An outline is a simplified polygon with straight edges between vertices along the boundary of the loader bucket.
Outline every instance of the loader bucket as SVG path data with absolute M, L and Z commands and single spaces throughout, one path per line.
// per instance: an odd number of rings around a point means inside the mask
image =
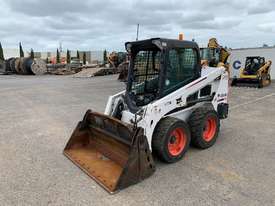
M 85 115 L 83 121 L 79 122 L 64 150 L 64 155 L 70 159 L 75 164 L 92 178 L 100 185 L 109 192 L 113 193 L 126 187 L 139 182 L 153 174 L 155 167 L 146 136 L 145 138 L 143 128 L 135 128 L 131 125 L 126 124 L 119 120 L 106 115 L 94 112 L 88 110 Z

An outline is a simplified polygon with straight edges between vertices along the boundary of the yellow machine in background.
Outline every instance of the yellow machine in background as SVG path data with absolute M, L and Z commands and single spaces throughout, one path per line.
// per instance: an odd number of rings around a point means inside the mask
M 240 70 L 240 74 L 239 78 L 233 78 L 231 85 L 232 86 L 243 86 L 241 85 L 250 86 L 256 86 L 259 88 L 261 88 L 270 84 L 271 82 L 271 78 L 270 74 L 271 66 L 272 62 L 270 60 L 266 62 L 264 57 L 256 56 L 249 56 L 251 57 L 246 57 L 246 59 L 245 68 L 241 68 Z
M 107 56 L 108 62 L 109 63 L 111 67 L 116 68 L 123 62 L 126 61 L 126 53 L 124 52 L 114 52 L 114 51 Z
M 201 62 L 202 66 L 209 65 L 210 67 L 214 67 L 225 66 L 229 73 L 229 66 L 227 62 L 228 58 L 230 55 L 230 54 L 225 48 L 218 44 L 217 39 L 215 38 L 210 38 L 209 41 L 208 46 L 205 48 L 200 48 L 201 58 Z

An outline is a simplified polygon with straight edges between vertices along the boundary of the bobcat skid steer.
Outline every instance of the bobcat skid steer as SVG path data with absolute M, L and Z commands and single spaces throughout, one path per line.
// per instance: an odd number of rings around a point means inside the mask
M 196 42 L 155 38 L 146 40 L 125 43 L 126 49 L 130 56 L 128 79 L 126 90 L 109 97 L 104 114 L 89 110 L 85 114 L 83 120 L 79 122 L 64 150 L 65 155 L 99 184 L 108 191 L 112 193 L 139 182 L 153 174 L 155 170 L 155 165 L 152 157 L 152 153 L 165 162 L 170 163 L 180 160 L 188 149 L 191 142 L 197 148 L 205 149 L 212 146 L 215 142 L 218 136 L 220 124 L 220 119 L 226 118 L 228 113 L 228 74 L 223 67 L 217 68 L 205 67 L 201 69 L 200 58 L 200 51 Z
M 266 62 L 264 57 L 256 56 L 249 56 L 251 57 L 246 57 L 246 59 L 245 68 L 241 68 L 240 70 L 240 74 L 239 78 L 235 77 L 233 77 L 232 81 L 231 86 L 251 86 L 261 88 L 267 86 L 271 83 L 271 78 L 270 73 L 272 61 L 268 61 Z

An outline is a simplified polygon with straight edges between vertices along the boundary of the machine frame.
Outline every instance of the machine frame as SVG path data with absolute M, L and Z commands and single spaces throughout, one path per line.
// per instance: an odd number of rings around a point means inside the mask
M 128 105 L 128 109 L 122 111 L 121 121 L 131 124 L 136 123 L 138 127 L 144 128 L 145 135 L 151 148 L 152 138 L 153 133 L 156 126 L 161 119 L 167 116 L 172 116 L 187 122 L 190 115 L 195 108 L 203 105 L 201 104 L 211 104 L 215 110 L 220 114 L 220 118 L 222 119 L 227 117 L 228 107 L 228 73 L 224 67 L 208 67 L 208 66 L 201 68 L 200 59 L 198 54 L 196 69 L 196 73 L 200 77 L 171 93 L 165 96 L 162 96 L 162 90 L 159 94 L 158 98 L 152 102 L 142 107 L 138 108 L 131 104 L 132 101 L 129 96 L 129 92 L 131 83 L 131 64 L 129 69 L 128 82 L 126 90 L 109 97 L 104 113 L 107 115 L 114 116 L 114 110 L 118 105 L 119 102 L 123 102 Z M 136 46 L 148 45 L 152 42 L 160 48 L 164 55 L 169 48 L 182 47 L 195 49 L 199 55 L 199 49 L 196 43 L 191 41 L 183 41 L 154 38 L 153 39 L 131 43 L 127 42 L 126 45 L 126 49 L 130 52 L 131 47 Z M 210 95 L 202 96 L 201 92 L 206 86 L 211 86 L 211 91 Z M 163 84 L 165 78 L 165 74 L 161 73 L 160 84 Z M 189 100 L 189 97 L 197 93 L 197 98 Z M 223 105 L 220 107 L 217 105 Z

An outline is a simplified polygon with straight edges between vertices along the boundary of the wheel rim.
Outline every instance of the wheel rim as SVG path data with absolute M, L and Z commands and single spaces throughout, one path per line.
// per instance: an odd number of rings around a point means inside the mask
M 168 143 L 168 149 L 169 153 L 173 156 L 177 156 L 178 155 L 184 150 L 186 143 L 186 135 L 183 129 L 181 128 L 176 128 L 171 132 Z
M 208 142 L 212 140 L 214 137 L 216 132 L 217 124 L 216 119 L 213 117 L 208 117 L 206 120 L 203 133 L 203 139 Z

